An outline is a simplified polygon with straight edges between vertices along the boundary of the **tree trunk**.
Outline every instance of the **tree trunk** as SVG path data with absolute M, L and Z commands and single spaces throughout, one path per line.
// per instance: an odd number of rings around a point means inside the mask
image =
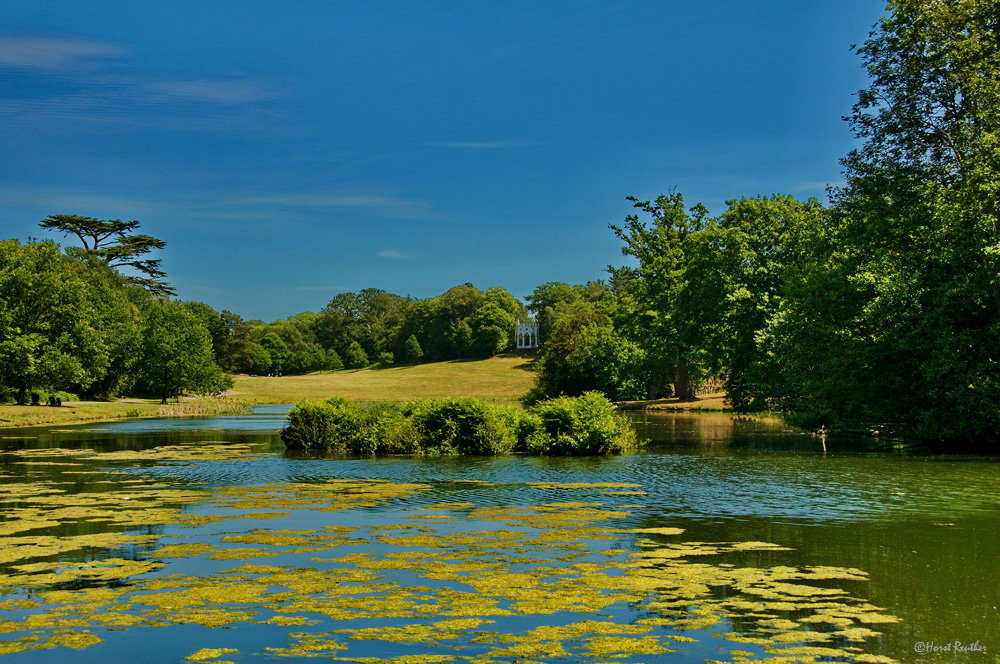
M 166 367 L 164 367 L 163 376 L 163 396 L 161 401 L 161 405 L 166 405 L 168 398 L 170 394 L 169 381 L 169 369 Z
M 681 401 L 691 401 L 695 399 L 695 395 L 691 383 L 688 368 L 685 362 L 680 362 L 674 369 L 674 396 Z

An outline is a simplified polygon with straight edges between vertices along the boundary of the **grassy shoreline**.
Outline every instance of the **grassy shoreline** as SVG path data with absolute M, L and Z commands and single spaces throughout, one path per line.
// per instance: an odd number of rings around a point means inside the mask
M 4 405 L 0 406 L 0 428 L 15 428 L 54 425 L 75 424 L 97 421 L 111 421 L 138 418 L 159 417 L 159 400 L 128 399 L 108 402 L 66 402 L 61 407 Z
M 234 375 L 234 387 L 226 396 L 250 404 L 293 404 L 304 399 L 325 399 L 337 395 L 356 401 L 406 401 L 419 398 L 438 398 L 471 396 L 498 403 L 514 403 L 534 384 L 533 359 L 520 356 L 501 356 L 484 360 L 439 362 L 409 366 L 396 366 L 384 369 L 372 368 L 355 371 L 320 372 L 306 375 L 274 377 Z M 67 402 L 61 407 L 0 405 L 0 429 L 169 416 L 218 413 L 209 406 L 200 411 L 195 405 L 184 408 L 185 404 L 207 404 L 213 397 L 202 399 L 184 399 L 164 410 L 157 399 L 128 399 L 104 402 Z
M 716 392 L 703 394 L 690 401 L 682 401 L 676 398 L 617 402 L 618 407 L 624 411 L 644 411 L 648 412 L 667 411 L 691 411 L 732 412 L 732 408 L 726 401 L 726 392 Z
M 411 400 L 456 397 L 474 397 L 498 404 L 513 404 L 532 387 L 534 379 L 534 362 L 532 358 L 511 355 L 471 361 L 453 361 L 352 371 L 320 372 L 304 375 L 275 377 L 234 375 L 234 386 L 226 397 L 247 404 L 294 404 L 304 399 L 321 400 L 338 395 L 354 401 L 379 401 L 402 402 Z M 230 404 L 222 404 L 213 397 L 202 399 L 186 399 L 162 409 L 158 399 L 126 399 L 104 402 L 67 402 L 61 407 L 0 405 L 0 429 L 39 426 L 76 424 L 89 422 L 233 412 Z M 692 402 L 669 399 L 621 402 L 617 404 L 624 411 L 698 411 L 729 412 L 724 393 L 704 394 Z

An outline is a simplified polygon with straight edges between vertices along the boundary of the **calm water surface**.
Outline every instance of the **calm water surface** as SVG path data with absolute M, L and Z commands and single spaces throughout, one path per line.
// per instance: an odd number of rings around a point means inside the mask
M 76 427 L 0 430 L 0 653 L 8 662 L 253 661 L 324 658 L 373 662 L 660 662 L 745 661 L 781 656 L 797 661 L 909 661 L 1000 662 L 1000 490 L 997 459 L 936 457 L 868 449 L 868 441 L 817 438 L 787 430 L 779 422 L 711 414 L 637 416 L 639 432 L 652 441 L 645 453 L 613 458 L 366 458 L 286 452 L 278 437 L 285 409 L 270 406 L 248 416 L 137 421 Z M 953 649 L 920 654 L 922 644 Z M 956 643 L 979 649 L 955 653 Z

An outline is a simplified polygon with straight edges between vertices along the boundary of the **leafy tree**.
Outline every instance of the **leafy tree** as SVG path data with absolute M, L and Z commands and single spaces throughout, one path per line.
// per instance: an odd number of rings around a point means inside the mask
M 223 317 L 210 306 L 201 302 L 190 301 L 181 303 L 183 307 L 195 315 L 204 328 L 209 332 L 212 342 L 213 351 L 217 359 L 217 363 L 223 366 L 221 351 L 225 344 L 229 332 Z
M 549 338 L 559 321 L 579 314 L 604 313 L 614 304 L 614 295 L 603 281 L 589 282 L 585 285 L 571 285 L 560 282 L 550 282 L 537 287 L 527 299 L 529 303 L 528 308 L 533 314 L 539 326 L 540 341 L 544 344 Z
M 267 349 L 259 343 L 255 342 L 249 342 L 248 349 L 246 372 L 257 375 L 264 375 L 270 373 L 272 369 L 272 359 Z
M 624 308 L 632 337 L 643 350 L 651 364 L 649 368 L 654 394 L 658 383 L 671 383 L 674 396 L 684 400 L 694 398 L 695 388 L 705 374 L 721 372 L 723 359 L 719 342 L 722 311 L 720 304 L 724 292 L 722 278 L 717 269 L 717 228 L 707 218 L 707 211 L 700 203 L 686 212 L 681 194 L 673 193 L 650 202 L 629 198 L 637 208 L 652 216 L 649 226 L 636 215 L 629 215 L 623 227 L 611 226 L 617 236 L 624 241 L 623 254 L 634 256 L 639 262 L 638 268 L 629 268 L 629 275 L 637 277 L 630 293 L 629 307 Z
M 474 354 L 481 357 L 490 357 L 502 352 L 511 346 L 515 320 L 513 313 L 492 302 L 488 301 L 470 317 L 469 322 L 472 332 L 471 346 Z
M 142 319 L 140 308 L 150 297 L 147 291 L 127 284 L 113 269 L 103 266 L 77 263 L 75 268 L 90 285 L 89 301 L 94 315 L 89 328 L 99 341 L 99 346 L 88 350 L 84 363 L 101 369 L 90 372 L 90 384 L 75 383 L 68 390 L 87 398 L 112 398 L 122 395 L 133 386 L 135 379 L 135 368 L 141 336 Z
M 810 424 L 870 425 L 929 438 L 1000 441 L 1000 377 L 995 350 L 1000 347 L 1000 195 L 1000 77 L 1000 28 L 996 3 L 971 0 L 940 2 L 896 0 L 859 51 L 872 83 L 860 93 L 849 120 L 863 144 L 843 160 L 848 184 L 833 193 L 835 227 L 823 238 L 825 257 L 811 266 L 775 335 L 779 351 L 787 356 L 801 396 L 794 405 Z
M 416 301 L 409 307 L 397 335 L 397 339 L 403 339 L 404 348 L 397 348 L 406 358 L 405 340 L 412 336 L 416 338 L 423 352 L 423 359 L 431 361 L 445 359 L 448 355 L 450 344 L 445 333 L 449 328 L 438 314 L 438 305 L 441 298 L 436 297 Z
M 532 394 L 532 400 L 562 396 L 577 396 L 596 390 L 615 400 L 637 399 L 645 397 L 646 381 L 643 374 L 644 354 L 638 346 L 624 338 L 615 330 L 610 319 L 599 314 L 580 314 L 560 321 L 542 352 L 536 372 L 536 386 Z
M 315 326 L 318 315 L 307 312 L 291 317 L 286 320 L 278 320 L 254 329 L 251 336 L 256 341 L 263 344 L 268 350 L 273 362 L 272 370 L 288 374 L 298 374 L 332 368 L 328 360 L 339 359 L 335 352 L 331 357 L 317 341 Z M 264 339 L 272 334 L 278 338 L 264 344 Z
M 118 219 L 104 220 L 75 215 L 52 215 L 38 223 L 43 228 L 78 237 L 83 245 L 83 253 L 101 260 L 111 268 L 128 267 L 146 276 L 138 277 L 128 277 L 129 281 L 143 287 L 156 295 L 171 295 L 175 292 L 163 279 L 166 275 L 161 268 L 161 260 L 143 257 L 155 249 L 162 249 L 166 243 L 149 235 L 132 233 L 141 225 L 135 220 L 125 222 Z
M 474 345 L 474 334 L 470 325 L 464 318 L 456 322 L 452 327 L 450 338 L 456 355 L 461 358 L 467 358 L 472 356 Z
M 287 318 L 287 323 L 294 328 L 300 333 L 303 340 L 308 343 L 314 343 L 318 341 L 316 331 L 316 326 L 319 316 L 318 314 L 311 312 L 304 312 Z
M 251 355 L 250 324 L 246 322 L 238 315 L 224 309 L 220 314 L 224 332 L 221 336 L 219 345 L 215 347 L 217 362 L 229 372 L 237 371 L 252 372 L 253 363 Z
M 323 369 L 336 371 L 344 368 L 344 364 L 341 358 L 337 352 L 331 349 L 326 351 L 323 363 L 321 367 Z
M 440 296 L 438 311 L 439 315 L 449 321 L 454 322 L 466 319 L 474 313 L 485 302 L 485 294 L 470 283 L 459 286 L 453 287 Z
M 407 362 L 412 365 L 419 363 L 423 356 L 423 352 L 419 343 L 415 335 L 411 334 L 407 339 L 405 343 L 405 354 L 404 356 Z
M 139 355 L 139 376 L 138 387 L 146 393 L 161 396 L 162 403 L 187 391 L 206 393 L 216 391 L 224 385 L 222 374 L 214 361 L 210 336 L 195 315 L 176 302 L 154 299 L 148 303 L 144 311 L 144 326 Z
M 350 344 L 344 356 L 344 364 L 346 368 L 358 370 L 369 365 L 369 358 L 359 342 L 355 341 Z
M 315 326 L 316 337 L 323 348 L 333 348 L 343 355 L 352 342 L 359 342 L 368 357 L 375 357 L 392 345 L 411 303 L 409 299 L 378 289 L 365 289 L 357 293 L 343 293 L 335 296 L 317 318 Z
M 270 370 L 276 373 L 285 371 L 285 366 L 289 357 L 289 351 L 287 346 L 280 336 L 273 332 L 267 332 L 261 339 L 259 343 L 267 352 L 271 360 Z
M 722 277 L 722 300 L 711 304 L 723 311 L 716 350 L 724 356 L 727 396 L 737 410 L 786 409 L 794 392 L 796 381 L 787 371 L 788 363 L 784 352 L 778 353 L 774 336 L 776 327 L 785 316 L 788 296 L 802 280 L 805 266 L 814 260 L 812 254 L 829 225 L 829 212 L 813 199 L 802 203 L 789 196 L 746 198 L 728 202 L 729 209 L 716 220 L 718 228 L 713 245 L 718 254 L 705 258 L 715 263 L 715 275 Z
M 74 387 L 86 388 L 107 374 L 115 340 L 110 330 L 101 328 L 102 315 L 108 323 L 117 323 L 115 312 L 100 310 L 99 305 L 107 301 L 106 284 L 100 283 L 106 275 L 89 270 L 86 266 L 61 254 L 53 242 L 38 242 L 22 245 L 15 240 L 0 242 L 0 382 L 14 389 L 18 403 L 25 403 L 28 391 L 37 386 L 67 389 Z
M 485 303 L 494 305 L 516 318 L 525 318 L 527 315 L 527 311 L 524 305 L 511 295 L 506 289 L 499 287 L 491 287 L 486 290 L 484 294 Z

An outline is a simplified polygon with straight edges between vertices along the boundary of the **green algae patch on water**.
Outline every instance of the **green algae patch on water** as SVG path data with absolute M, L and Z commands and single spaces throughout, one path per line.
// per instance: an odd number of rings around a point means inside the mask
M 418 508 L 418 511 L 441 510 L 455 510 L 469 508 L 473 508 L 477 505 L 473 503 L 467 502 L 447 502 L 443 503 L 437 503 L 426 507 Z
M 638 638 L 632 638 L 609 636 L 602 636 L 588 639 L 584 650 L 591 655 L 612 658 L 640 655 L 656 655 L 676 651 L 663 646 L 657 638 L 650 636 Z
M 239 649 L 227 648 L 203 648 L 186 657 L 186 661 L 198 662 L 217 659 L 224 654 L 234 653 L 238 653 Z
M 344 480 L 330 480 L 321 483 L 273 484 L 260 487 L 232 487 L 219 490 L 210 501 L 217 506 L 245 510 L 272 509 L 280 510 L 309 509 L 319 511 L 339 511 L 361 507 L 373 507 L 392 500 L 406 498 L 418 492 L 430 489 L 429 485 L 419 484 L 393 483 L 379 480 L 364 481 Z
M 683 534 L 684 529 L 671 527 L 656 527 L 654 528 L 644 528 L 632 529 L 626 532 L 641 534 L 653 534 L 667 536 L 674 536 Z
M 596 489 L 600 490 L 613 489 L 622 489 L 639 488 L 643 485 L 632 483 L 589 483 L 579 482 L 569 483 L 547 482 L 526 482 L 524 486 L 546 489 Z
M 60 487 L 38 486 L 22 495 L 0 493 L 14 519 L 22 515 L 33 528 L 0 530 L 0 555 L 9 555 L 0 586 L 11 593 L 32 593 L 34 600 L 10 599 L 0 605 L 13 619 L 0 621 L 0 631 L 17 637 L 0 643 L 0 653 L 55 648 L 84 648 L 119 634 L 91 630 L 125 629 L 139 639 L 146 630 L 175 625 L 199 625 L 209 628 L 267 625 L 282 640 L 263 648 L 265 655 L 377 662 L 522 662 L 561 656 L 589 662 L 656 658 L 711 630 L 732 642 L 757 643 L 777 660 L 812 661 L 827 656 L 850 661 L 857 652 L 827 646 L 862 643 L 879 634 L 865 626 L 896 619 L 828 584 L 865 581 L 865 573 L 848 568 L 742 567 L 738 562 L 761 550 L 777 556 L 788 548 L 765 542 L 682 542 L 683 529 L 668 527 L 628 528 L 633 509 L 603 503 L 610 491 L 636 489 L 634 484 L 534 483 L 531 490 L 574 491 L 583 500 L 505 505 L 447 501 L 417 506 L 431 485 L 355 478 L 193 491 L 120 477 L 104 490 L 67 495 Z M 238 447 L 203 455 L 186 447 L 139 456 L 158 463 L 229 461 Z M 408 654 L 382 658 L 368 656 L 377 643 L 427 649 L 443 648 L 454 654 Z M 367 526 L 343 525 L 333 513 L 350 511 L 349 519 L 378 514 L 380 520 Z M 214 660 L 232 650 L 204 648 L 187 657 Z M 294 528 L 266 528 L 264 519 L 291 517 Z M 69 525 L 102 531 L 61 536 L 53 532 Z M 304 553 L 362 546 L 308 559 Z M 525 619 L 537 623 L 552 622 L 524 631 Z M 77 455 L 89 463 L 107 455 Z M 201 571 L 196 574 L 173 574 L 178 569 Z M 138 561 L 119 555 L 128 548 Z
M 194 542 L 174 545 L 167 545 L 155 550 L 152 554 L 160 558 L 173 558 L 190 557 L 202 555 L 216 551 L 217 547 L 206 542 Z

